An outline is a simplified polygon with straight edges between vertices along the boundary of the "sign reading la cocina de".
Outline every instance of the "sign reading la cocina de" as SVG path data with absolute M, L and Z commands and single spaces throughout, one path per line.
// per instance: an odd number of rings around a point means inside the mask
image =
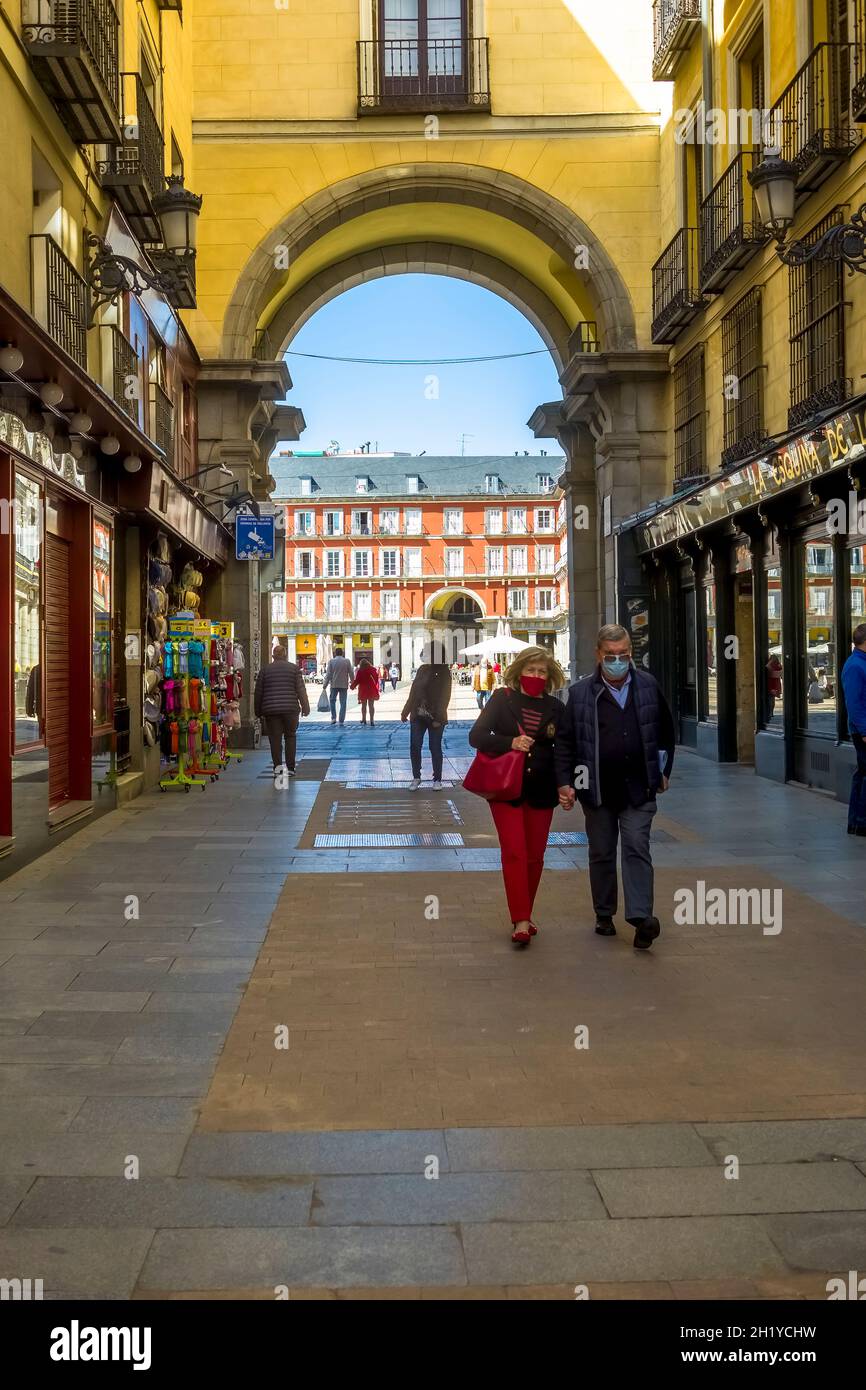
M 847 463 L 866 458 L 866 403 L 860 405 L 798 436 L 779 449 L 743 465 L 689 496 L 688 500 L 665 509 L 637 527 L 638 550 L 647 551 L 690 534 L 708 525 Z

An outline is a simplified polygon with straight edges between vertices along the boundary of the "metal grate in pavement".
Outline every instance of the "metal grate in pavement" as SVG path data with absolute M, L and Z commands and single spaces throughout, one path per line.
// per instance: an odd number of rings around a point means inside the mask
M 377 803 L 366 801 L 335 801 L 331 803 L 328 818 L 328 827 L 357 826 L 367 823 L 386 823 L 390 825 L 415 825 L 419 821 L 438 826 L 464 823 L 454 803 L 446 799 L 427 800 L 417 794 L 409 797 L 394 797 L 385 802 Z
M 378 780 L 370 779 L 355 779 L 345 781 L 345 790 L 364 790 L 368 789 L 377 790 L 408 790 L 412 784 L 411 780 L 403 779 Z M 442 784 L 443 788 L 462 785 L 461 783 L 450 779 L 443 779 Z M 425 787 L 423 781 L 421 790 L 432 791 L 432 782 L 428 779 Z
M 320 833 L 315 835 L 314 848 L 387 848 L 410 847 L 462 847 L 464 843 L 462 834 L 451 832 L 430 832 L 426 833 L 338 834 Z

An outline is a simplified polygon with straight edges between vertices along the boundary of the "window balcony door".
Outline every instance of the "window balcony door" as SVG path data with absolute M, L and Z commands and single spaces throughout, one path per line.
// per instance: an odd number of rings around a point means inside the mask
M 396 97 L 428 93 L 460 95 L 466 91 L 466 51 L 467 27 L 464 0 L 379 0 L 379 29 L 384 41 L 381 47 L 381 88 L 384 95 Z

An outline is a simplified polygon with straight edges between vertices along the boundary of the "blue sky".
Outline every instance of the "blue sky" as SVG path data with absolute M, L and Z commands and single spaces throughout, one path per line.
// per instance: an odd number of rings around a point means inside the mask
M 293 356 L 293 351 L 343 356 L 401 358 L 445 358 L 539 350 L 545 346 L 534 328 L 517 310 L 489 291 L 449 276 L 391 275 L 347 291 L 319 310 L 293 339 L 287 359 L 294 384 L 288 400 L 302 408 L 308 426 L 295 447 L 309 450 L 327 448 L 334 439 L 344 451 L 371 441 L 371 449 L 447 455 L 461 454 L 461 434 L 466 434 L 465 454 L 512 454 L 517 451 L 561 453 L 555 440 L 536 440 L 525 423 L 538 404 L 562 397 L 553 361 L 546 351 L 539 355 L 503 361 L 452 366 L 378 366 L 338 363 Z

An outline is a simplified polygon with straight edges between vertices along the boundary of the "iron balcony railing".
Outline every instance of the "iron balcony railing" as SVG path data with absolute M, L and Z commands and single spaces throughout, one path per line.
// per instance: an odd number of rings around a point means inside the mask
M 720 290 L 767 239 L 768 235 L 757 216 L 753 190 L 746 176 L 758 161 L 756 151 L 743 151 L 734 158 L 701 205 L 700 226 L 700 288 L 702 292 Z
M 653 36 L 654 40 L 652 73 L 654 80 L 672 80 L 681 59 L 699 29 L 701 10 L 700 0 L 653 0 Z
M 139 423 L 140 379 L 140 363 L 134 346 L 116 325 L 106 325 L 102 327 L 104 359 L 107 363 L 108 388 L 113 399 L 135 422 Z
M 462 110 L 490 110 L 488 43 L 487 37 L 475 38 L 458 37 L 446 39 L 373 39 L 358 41 L 358 108 L 360 114 L 386 113 L 395 111 Z
M 149 436 L 163 453 L 170 466 L 174 467 L 174 406 L 171 398 L 157 382 L 151 382 L 149 389 Z
M 672 343 L 686 324 L 695 317 L 702 307 L 703 299 L 699 286 L 699 235 L 696 228 L 683 228 L 674 237 L 652 268 L 653 302 L 653 318 L 651 334 L 654 343 Z
M 85 144 L 117 140 L 120 131 L 119 18 L 112 0 L 21 0 L 22 40 L 41 85 L 57 106 L 64 124 L 77 143 Z
M 813 191 L 824 181 L 834 167 L 847 158 L 859 142 L 861 136 L 851 123 L 850 102 L 855 47 L 852 43 L 824 43 L 817 45 L 770 110 L 768 124 L 769 141 L 780 149 L 783 158 L 792 162 L 797 170 L 797 188 L 802 193 Z
M 103 187 L 112 190 L 117 201 L 131 220 L 133 229 L 142 241 L 161 242 L 161 227 L 152 207 L 152 198 L 165 189 L 163 134 L 141 77 L 136 73 L 123 73 L 123 143 L 104 152 L 104 157 L 98 161 L 97 170 Z
M 31 285 L 34 316 L 43 325 L 54 342 L 81 366 L 87 369 L 87 332 L 90 303 L 90 292 L 86 281 L 50 235 L 32 235 L 30 239 L 31 249 Z

